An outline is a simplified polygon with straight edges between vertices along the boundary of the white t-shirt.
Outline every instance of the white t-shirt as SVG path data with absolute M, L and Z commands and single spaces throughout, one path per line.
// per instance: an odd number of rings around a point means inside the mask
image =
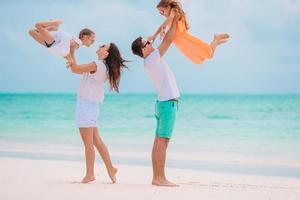
M 87 100 L 92 102 L 99 103 L 103 102 L 104 98 L 104 85 L 108 78 L 108 74 L 106 66 L 101 59 L 94 62 L 97 64 L 97 71 L 93 74 L 89 72 L 85 73 L 82 75 L 77 94 L 77 98 L 80 100 Z
M 75 41 L 79 46 L 79 47 L 83 45 L 82 44 L 81 40 L 73 36 L 72 36 L 65 32 L 61 31 L 50 32 L 54 38 L 55 42 L 50 48 L 48 48 L 50 52 L 58 56 L 64 57 L 68 55 L 70 51 L 70 40 L 74 39 Z
M 149 55 L 144 59 L 144 67 L 146 72 L 153 83 L 156 90 L 158 94 L 158 100 L 161 101 L 166 101 L 172 99 L 178 98 L 181 96 L 180 95 L 176 82 L 173 72 L 170 69 L 168 65 L 162 57 L 161 57 L 158 49 L 156 49 Z

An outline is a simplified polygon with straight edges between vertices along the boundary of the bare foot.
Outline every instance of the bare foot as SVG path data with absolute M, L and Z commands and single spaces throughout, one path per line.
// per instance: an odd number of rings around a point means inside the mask
M 176 184 L 169 181 L 165 179 L 166 180 L 154 180 L 152 181 L 152 185 L 164 187 L 178 187 L 180 186 Z
M 58 27 L 64 22 L 61 20 L 53 20 L 51 19 L 50 21 L 46 22 L 43 23 L 43 27 L 48 30 L 50 29 L 48 28 L 52 29 L 56 29 L 57 31 Z
M 218 46 L 229 41 L 230 35 L 228 34 L 217 34 L 213 36 L 215 37 L 214 38 L 210 45 L 210 46 L 212 49 L 212 54 L 210 58 L 213 58 L 214 56 L 215 51 Z
M 217 34 L 215 35 L 214 36 L 214 40 L 221 41 L 219 40 L 229 39 L 230 37 L 230 35 L 228 34 Z
M 58 27 L 54 25 L 46 27 L 47 30 L 50 31 L 57 31 L 58 29 Z
M 214 39 L 212 43 L 215 47 L 216 47 L 221 44 L 228 42 L 228 41 L 230 37 L 228 34 L 217 34 L 219 35 L 214 35 Z
M 63 23 L 63 21 L 61 20 L 51 20 L 51 23 L 53 23 L 53 25 L 57 27 Z
M 229 41 L 229 39 L 221 39 L 223 40 L 219 40 L 217 44 L 219 45 L 225 43 Z
M 93 176 L 86 176 L 82 179 L 81 183 L 82 183 L 86 184 L 91 182 L 95 180 L 95 177 Z
M 116 183 L 117 179 L 116 180 L 116 175 L 118 171 L 118 169 L 116 168 L 111 169 L 113 170 L 108 171 L 109 176 L 112 182 L 112 183 Z

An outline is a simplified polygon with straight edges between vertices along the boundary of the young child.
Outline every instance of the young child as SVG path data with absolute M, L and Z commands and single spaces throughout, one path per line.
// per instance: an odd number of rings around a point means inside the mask
M 177 0 L 161 0 L 157 6 L 159 13 L 167 18 L 164 22 L 153 35 L 148 38 L 148 40 L 153 42 L 160 33 L 161 38 L 164 37 L 165 32 L 166 28 L 170 28 L 176 11 L 179 13 L 180 17 L 176 27 L 176 34 L 173 42 L 180 51 L 184 55 L 195 64 L 202 64 L 205 60 L 213 57 L 215 51 L 217 46 L 223 43 L 227 42 L 230 36 L 227 34 L 220 34 L 214 35 L 213 41 L 209 44 L 208 44 L 193 36 L 188 32 L 189 28 L 188 22 L 187 22 L 185 13 L 182 8 L 180 4 Z
M 30 36 L 36 41 L 47 48 L 52 54 L 62 57 L 66 59 L 70 56 L 70 46 L 73 45 L 77 49 L 83 45 L 89 47 L 94 43 L 95 39 L 95 33 L 89 29 L 85 29 L 81 30 L 79 34 L 79 38 L 70 35 L 58 29 L 58 28 L 62 23 L 62 21 L 56 20 L 45 22 L 39 22 L 35 24 L 35 29 L 31 29 L 29 32 Z

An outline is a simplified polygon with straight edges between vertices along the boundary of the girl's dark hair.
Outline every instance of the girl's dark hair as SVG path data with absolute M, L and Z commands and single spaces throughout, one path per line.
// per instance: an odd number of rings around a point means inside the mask
M 93 32 L 93 31 L 87 28 L 83 29 L 82 29 L 79 34 L 79 39 L 81 39 L 85 36 L 90 36 L 96 33 Z
M 157 8 L 161 7 L 164 8 L 165 8 L 169 6 L 172 8 L 170 9 L 175 9 L 179 12 L 179 16 L 180 14 L 179 20 L 183 20 L 185 24 L 187 30 L 188 29 L 190 28 L 186 18 L 186 13 L 184 12 L 180 3 L 178 0 L 162 0 L 158 3 Z
M 118 48 L 115 43 L 110 43 L 110 46 L 108 50 L 109 55 L 108 56 L 104 61 L 105 64 L 108 72 L 109 78 L 110 88 L 111 92 L 113 90 L 119 93 L 119 86 L 121 75 L 122 70 L 128 67 L 123 63 L 127 62 L 127 61 L 123 59 L 120 52 Z

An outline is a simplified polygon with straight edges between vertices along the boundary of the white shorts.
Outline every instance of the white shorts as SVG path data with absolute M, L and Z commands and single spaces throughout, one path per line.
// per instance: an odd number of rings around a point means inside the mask
M 76 111 L 75 118 L 76 124 L 78 128 L 84 128 L 97 127 L 97 125 L 99 114 L 99 107 L 98 103 L 93 102 L 85 100 L 77 100 Z

